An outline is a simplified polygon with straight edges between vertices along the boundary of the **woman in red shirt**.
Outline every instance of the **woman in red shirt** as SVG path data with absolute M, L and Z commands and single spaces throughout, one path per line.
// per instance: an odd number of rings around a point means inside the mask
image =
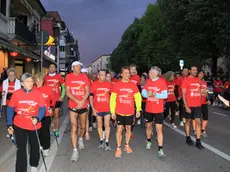
M 30 160 L 29 162 L 31 167 L 31 171 L 38 171 L 37 166 L 38 166 L 40 157 L 39 146 L 36 134 L 35 129 L 39 130 L 41 127 L 41 121 L 45 114 L 46 110 L 45 104 L 41 94 L 38 90 L 33 88 L 34 82 L 31 74 L 25 73 L 21 77 L 21 81 L 23 88 L 20 89 L 14 92 L 7 108 L 7 121 L 8 131 L 10 135 L 15 134 L 17 146 L 16 163 L 16 172 L 27 172 L 27 143 L 29 140 L 30 150 Z M 14 110 L 17 113 L 14 117 Z M 14 124 L 14 129 L 13 127 Z
M 164 75 L 164 79 L 165 78 L 168 89 L 168 98 L 166 100 L 166 104 L 165 106 L 166 108 L 164 112 L 164 116 L 165 118 L 171 114 L 171 118 L 170 116 L 172 126 L 173 128 L 177 128 L 177 127 L 174 122 L 175 122 L 175 115 L 177 107 L 176 101 L 176 97 L 174 91 L 175 93 L 175 88 L 176 84 L 174 78 L 174 72 L 170 71 L 169 71 Z M 169 110 L 170 108 L 170 112 Z
M 40 91 L 44 101 L 46 108 L 46 114 L 44 118 L 42 120 L 42 125 L 39 135 L 40 133 L 40 139 L 41 145 L 43 148 L 43 152 L 44 156 L 48 156 L 49 155 L 50 141 L 50 127 L 52 119 L 53 111 L 55 107 L 56 101 L 54 91 L 53 93 L 52 88 L 46 85 L 44 85 L 45 78 L 43 74 L 41 73 L 39 73 L 35 75 L 35 79 L 36 89 Z

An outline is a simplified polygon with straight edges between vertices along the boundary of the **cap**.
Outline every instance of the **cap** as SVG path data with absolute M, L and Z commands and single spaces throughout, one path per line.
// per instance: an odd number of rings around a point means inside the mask
M 80 66 L 84 65 L 82 63 L 78 61 L 74 61 L 72 64 L 72 68 L 73 66 L 82 65 Z
M 81 71 L 83 73 L 88 73 L 87 69 L 86 68 L 82 68 Z

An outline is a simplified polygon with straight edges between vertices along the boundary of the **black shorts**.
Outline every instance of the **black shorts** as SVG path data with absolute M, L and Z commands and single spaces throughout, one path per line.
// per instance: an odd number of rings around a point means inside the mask
M 208 120 L 208 108 L 207 104 L 202 104 L 201 109 L 203 117 L 203 120 Z
M 56 101 L 55 108 L 60 108 L 61 107 L 63 102 L 61 101 Z
M 201 107 L 190 107 L 191 111 L 191 113 L 187 113 L 186 111 L 185 115 L 185 118 L 188 119 L 192 119 L 201 118 Z
M 116 121 L 117 125 L 130 126 L 132 126 L 134 124 L 135 120 L 133 115 L 131 116 L 122 116 L 117 114 L 116 117 Z
M 156 114 L 147 112 L 145 113 L 145 117 L 146 123 L 148 123 L 153 122 L 155 118 L 155 123 L 158 124 L 163 124 L 164 118 L 164 117 L 163 113 L 154 113 Z
M 88 109 L 87 108 L 79 109 L 73 108 L 69 108 L 69 111 L 75 112 L 75 113 L 79 114 L 79 115 L 84 113 L 88 111 Z

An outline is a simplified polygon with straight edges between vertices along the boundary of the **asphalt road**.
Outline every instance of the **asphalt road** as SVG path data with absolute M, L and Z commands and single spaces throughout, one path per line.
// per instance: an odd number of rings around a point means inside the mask
M 179 130 L 175 130 L 165 125 L 164 128 L 164 151 L 166 155 L 166 158 L 162 160 L 157 158 L 157 146 L 154 135 L 152 141 L 153 141 L 152 150 L 149 151 L 145 149 L 145 133 L 144 129 L 137 126 L 134 131 L 135 135 L 135 139 L 130 144 L 134 151 L 132 155 L 127 155 L 124 151 L 121 159 L 114 159 L 115 148 L 115 130 L 112 128 L 111 135 L 111 144 L 112 150 L 107 152 L 97 147 L 99 143 L 97 134 L 95 129 L 91 132 L 91 141 L 85 141 L 85 150 L 80 151 L 80 160 L 77 162 L 70 162 L 70 159 L 72 152 L 70 141 L 69 130 L 68 116 L 66 115 L 62 117 L 63 124 L 60 130 L 61 136 L 59 140 L 60 144 L 60 148 L 57 148 L 56 143 L 52 141 L 51 156 L 46 159 L 47 165 L 51 172 L 124 172 L 128 171 L 137 172 L 204 172 L 230 172 L 230 124 L 230 111 L 223 110 L 215 107 L 209 107 L 209 122 L 207 130 L 209 137 L 207 138 L 202 138 L 206 148 L 203 150 L 199 150 L 195 147 L 190 147 L 185 144 L 185 138 L 183 135 L 183 128 L 179 126 Z M 0 171 L 9 172 L 14 172 L 15 156 L 15 149 L 12 148 L 12 144 L 10 140 L 5 138 L 4 128 L 1 124 L 0 141 Z M 41 161 L 39 166 L 40 172 L 45 171 Z M 9 153 L 10 151 L 11 155 L 5 156 L 5 153 Z M 67 113 L 67 107 L 64 112 Z

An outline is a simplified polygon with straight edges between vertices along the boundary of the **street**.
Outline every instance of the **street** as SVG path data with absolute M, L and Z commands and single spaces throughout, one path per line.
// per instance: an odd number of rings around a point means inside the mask
M 230 172 L 230 151 L 229 147 L 230 143 L 230 115 L 229 111 L 214 107 L 209 107 L 209 122 L 207 131 L 209 136 L 208 138 L 201 138 L 205 147 L 205 150 L 199 150 L 195 147 L 190 147 L 185 144 L 185 138 L 182 134 L 183 128 L 176 129 L 172 129 L 166 121 L 164 128 L 164 151 L 166 155 L 166 158 L 161 160 L 157 158 L 157 146 L 154 135 L 152 139 L 152 151 L 145 150 L 145 130 L 139 126 L 134 129 L 135 138 L 130 144 L 134 151 L 132 155 L 127 155 L 124 151 L 121 159 L 114 159 L 115 147 L 115 131 L 112 126 L 111 142 L 112 151 L 105 151 L 98 148 L 98 137 L 95 129 L 91 132 L 91 141 L 85 141 L 85 150 L 80 151 L 80 160 L 77 162 L 71 162 L 70 159 L 72 152 L 69 133 L 69 120 L 68 115 L 61 116 L 62 125 L 60 131 L 60 146 L 58 149 L 54 139 L 52 139 L 51 155 L 46 158 L 47 166 L 50 172 L 109 172 L 123 172 L 127 171 L 140 172 L 147 172 L 151 171 L 158 172 Z M 10 140 L 5 137 L 3 121 L 1 121 L 0 160 L 0 171 L 9 172 L 13 172 L 15 163 L 15 148 L 13 148 Z M 42 161 L 40 161 L 39 171 L 41 172 L 45 171 Z M 64 109 L 64 114 L 67 114 L 67 108 Z

